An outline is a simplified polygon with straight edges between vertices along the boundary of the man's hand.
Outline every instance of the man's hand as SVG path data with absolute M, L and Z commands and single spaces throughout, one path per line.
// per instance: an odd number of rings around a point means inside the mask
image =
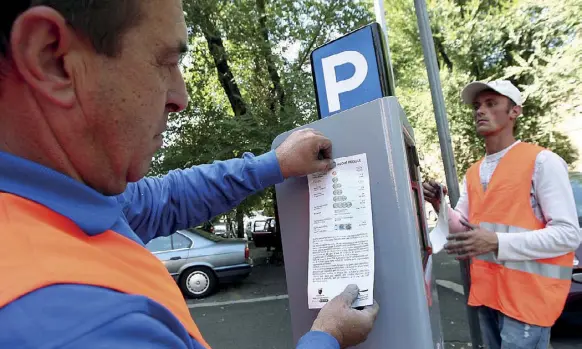
M 357 345 L 365 341 L 372 329 L 378 313 L 379 307 L 375 301 L 373 306 L 366 307 L 362 310 L 353 309 L 352 305 L 358 297 L 359 289 L 354 285 L 350 285 L 345 289 L 343 293 L 331 300 L 320 312 L 312 327 L 312 331 L 319 331 L 328 333 L 337 339 L 342 349 Z
M 442 199 L 440 196 L 440 190 L 441 184 L 440 184 L 433 180 L 423 183 L 423 194 L 426 201 L 432 204 L 433 207 L 438 214 L 439 211 L 439 206 Z M 446 186 L 442 186 L 444 195 L 447 195 L 448 193 Z
M 496 233 L 461 220 L 460 222 L 465 226 L 472 230 L 466 232 L 450 234 L 447 238 L 450 242 L 444 246 L 445 250 L 448 254 L 459 254 L 456 258 L 458 260 L 464 260 L 491 252 L 497 253 L 498 247 L 498 238 Z
M 295 177 L 299 177 L 318 172 L 324 172 L 333 168 L 332 153 L 332 146 L 331 141 L 319 132 L 312 129 L 302 129 L 291 134 L 276 150 L 277 157 L 284 178 Z

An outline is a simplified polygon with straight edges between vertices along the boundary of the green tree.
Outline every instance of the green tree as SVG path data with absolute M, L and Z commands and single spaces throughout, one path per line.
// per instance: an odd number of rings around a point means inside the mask
M 467 168 L 484 154 L 484 145 L 475 132 L 473 118 L 469 108 L 461 104 L 460 91 L 466 83 L 477 80 L 509 79 L 523 90 L 526 98 L 523 115 L 518 122 L 518 137 L 523 140 L 533 142 L 549 148 L 572 164 L 578 157 L 569 139 L 555 129 L 565 112 L 573 112 L 579 105 L 582 63 L 575 58 L 580 55 L 582 30 L 579 13 L 582 9 L 580 0 L 566 0 L 558 4 L 535 0 L 512 1 L 508 0 L 485 1 L 469 0 L 429 0 L 427 4 L 441 73 L 441 77 L 459 176 L 463 175 Z M 440 176 L 440 157 L 434 118 L 413 5 L 411 1 L 396 0 L 387 2 L 387 19 L 390 29 L 390 40 L 399 97 L 418 135 L 425 173 L 431 177 Z M 564 105 L 571 106 L 566 111 Z
M 190 50 L 183 67 L 191 103 L 185 111 L 171 116 L 167 142 L 154 161 L 151 174 L 162 174 L 176 168 L 183 168 L 241 156 L 245 151 L 260 154 L 269 150 L 273 139 L 280 133 L 315 120 L 317 116 L 310 65 L 310 54 L 316 47 L 373 21 L 371 1 L 335 0 L 237 0 L 184 0 L 184 8 L 190 33 Z M 582 111 L 582 60 L 582 27 L 581 22 L 582 0 L 567 0 L 550 4 L 542 0 L 427 0 L 459 175 L 484 153 L 483 144 L 475 133 L 473 119 L 469 108 L 461 104 L 459 93 L 464 84 L 474 80 L 509 78 L 522 89 L 527 99 L 518 129 L 518 137 L 550 148 L 570 163 L 577 158 L 570 141 L 555 128 L 562 116 Z M 412 0 L 392 0 L 386 2 L 389 36 L 398 96 L 415 130 L 425 176 L 442 177 L 439 147 L 433 110 Z M 242 234 L 242 217 L 257 209 L 272 210 L 272 189 L 249 198 L 227 216 Z
M 371 19 L 366 3 L 347 0 L 316 1 L 310 0 L 294 1 L 244 0 L 239 1 L 185 0 L 184 8 L 190 33 L 190 54 L 185 61 L 184 69 L 190 100 L 188 109 L 171 117 L 168 142 L 156 158 L 152 170 L 152 174 L 162 174 L 170 170 L 241 156 L 245 151 L 259 154 L 270 150 L 272 140 L 280 133 L 316 119 L 315 100 L 309 65 L 309 53 L 316 47 L 337 36 L 368 23 Z M 227 214 L 227 218 L 236 222 L 238 236 L 243 235 L 243 218 L 253 210 L 272 207 L 272 189 L 246 199 L 236 210 Z

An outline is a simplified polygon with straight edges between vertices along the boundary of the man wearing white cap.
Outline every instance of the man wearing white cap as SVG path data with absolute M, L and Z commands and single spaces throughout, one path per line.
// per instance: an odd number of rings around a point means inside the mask
M 539 349 L 548 347 L 551 327 L 560 315 L 570 288 L 571 272 L 574 259 L 573 251 L 579 246 L 582 239 L 580 232 L 575 204 L 565 161 L 553 152 L 535 145 L 517 141 L 514 135 L 515 122 L 522 112 L 522 98 L 520 92 L 510 81 L 474 82 L 465 87 L 461 95 L 464 103 L 472 105 L 476 131 L 485 141 L 486 156 L 468 169 L 463 182 L 460 198 L 454 210 L 449 208 L 449 225 L 451 233 L 445 249 L 449 254 L 457 254 L 457 260 L 471 259 L 471 285 L 468 305 L 477 307 L 484 341 L 488 349 Z M 438 210 L 440 199 L 439 183 L 431 181 L 424 184 L 424 197 Z

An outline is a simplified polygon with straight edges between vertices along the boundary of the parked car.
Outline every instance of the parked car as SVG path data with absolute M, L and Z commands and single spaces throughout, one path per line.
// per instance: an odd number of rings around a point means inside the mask
M 213 234 L 214 232 L 214 227 L 212 223 L 213 222 L 207 221 L 203 223 L 200 226 L 196 227 L 198 230 L 202 230 Z
M 275 218 L 268 218 L 265 220 L 258 220 L 254 222 L 253 230 L 252 234 L 252 238 L 256 247 L 267 247 L 268 251 L 272 246 L 276 249 L 281 247 L 281 237 L 278 230 Z
M 245 236 L 246 234 L 248 240 L 252 242 L 252 234 L 254 230 L 255 224 L 253 224 L 257 221 L 266 221 L 269 217 L 263 215 L 261 211 L 254 211 L 250 217 L 245 217 L 244 219 L 245 231 Z
M 231 234 L 231 230 L 225 222 L 219 221 L 214 223 L 209 221 L 206 222 L 197 227 L 197 229 L 205 231 L 223 238 L 228 238 Z
M 572 281 L 572 285 L 562 314 L 556 325 L 574 326 L 578 329 L 582 327 L 582 244 L 575 253 L 575 258 L 573 266 Z M 577 210 L 579 223 L 582 228 L 582 173 L 576 172 L 572 172 L 570 175 L 570 181 L 573 189 Z
M 224 239 L 213 234 L 200 230 L 191 229 L 187 230 L 180 230 L 168 237 L 161 237 L 151 240 L 145 247 L 163 262 L 169 272 L 176 281 L 185 296 L 193 298 L 202 298 L 212 294 L 220 283 L 236 282 L 245 278 L 250 274 L 252 267 L 252 262 L 248 245 L 246 241 L 241 239 Z
M 213 232 L 214 234 L 223 238 L 227 238 L 229 235 L 229 230 L 226 223 L 224 223 L 218 222 L 220 223 L 215 223 L 213 226 Z

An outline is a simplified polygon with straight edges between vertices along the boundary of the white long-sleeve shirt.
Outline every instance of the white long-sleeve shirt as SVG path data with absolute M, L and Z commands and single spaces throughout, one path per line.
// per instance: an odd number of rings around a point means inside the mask
M 532 182 L 532 188 L 530 199 L 535 215 L 546 224 L 546 228 L 524 233 L 497 233 L 499 242 L 497 259 L 508 261 L 521 261 L 556 257 L 576 250 L 582 241 L 582 232 L 579 226 L 577 212 L 572 188 L 569 180 L 567 163 L 556 154 L 548 150 L 544 150 L 537 155 Z M 451 232 L 458 232 L 467 230 L 460 222 L 460 218 L 468 222 L 469 212 L 469 201 L 465 176 L 463 183 L 459 200 L 454 210 L 449 207 L 449 225 Z M 497 153 L 486 156 L 480 167 L 480 174 L 481 184 L 486 188 L 499 162 L 508 151 L 520 141 Z

